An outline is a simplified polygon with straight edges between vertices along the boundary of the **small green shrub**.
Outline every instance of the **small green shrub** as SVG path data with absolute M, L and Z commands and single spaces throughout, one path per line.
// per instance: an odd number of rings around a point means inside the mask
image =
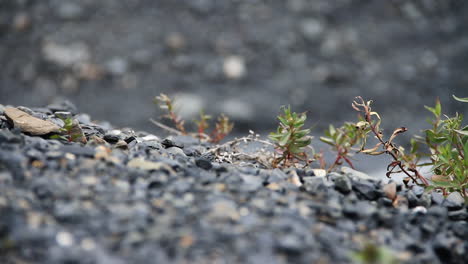
M 76 129 L 77 124 L 75 124 L 72 118 L 70 118 L 58 117 L 64 122 L 64 126 L 59 130 L 60 134 L 50 136 L 51 139 L 57 139 L 70 142 L 75 142 L 80 141 L 84 143 L 86 142 L 86 140 L 83 136 L 81 130 L 82 129 Z
M 342 127 L 336 128 L 332 125 L 330 125 L 328 130 L 325 132 L 325 136 L 321 136 L 320 140 L 325 143 L 332 146 L 332 150 L 336 153 L 336 157 L 334 161 L 328 169 L 328 171 L 332 171 L 336 166 L 340 165 L 345 162 L 354 169 L 354 166 L 351 159 L 355 152 L 360 149 L 352 148 L 362 143 L 365 131 L 361 129 L 356 129 L 355 124 L 347 122 Z
M 276 150 L 280 157 L 274 159 L 273 163 L 273 167 L 281 166 L 286 167 L 294 166 L 297 160 L 309 163 L 308 157 L 305 151 L 305 147 L 309 146 L 311 142 L 310 129 L 302 129 L 307 118 L 305 113 L 298 114 L 294 112 L 291 112 L 290 106 L 286 107 L 282 107 L 283 114 L 282 114 L 277 117 L 280 122 L 276 132 L 270 133 L 269 137 L 275 144 Z

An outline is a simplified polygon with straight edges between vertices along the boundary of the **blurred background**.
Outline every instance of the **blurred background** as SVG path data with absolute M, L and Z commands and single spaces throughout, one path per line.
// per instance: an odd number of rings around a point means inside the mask
M 468 108 L 452 99 L 451 94 L 468 97 L 468 1 L 461 0 L 256 0 L 98 0 L 0 0 L 0 103 L 33 107 L 44 106 L 60 98 L 70 99 L 80 110 L 99 120 L 107 120 L 119 127 L 126 126 L 159 134 L 158 129 L 147 120 L 162 114 L 153 103 L 153 97 L 163 92 L 178 99 L 180 114 L 189 120 L 193 119 L 201 109 L 210 114 L 226 113 L 236 123 L 236 134 L 245 135 L 250 128 L 263 135 L 277 126 L 276 116 L 281 105 L 290 104 L 295 111 L 308 111 L 309 125 L 314 127 L 314 133 L 320 134 L 329 123 L 338 124 L 346 120 L 356 120 L 356 114 L 350 106 L 354 97 L 359 95 L 375 101 L 375 110 L 381 113 L 384 127 L 390 130 L 398 126 L 406 126 L 414 133 L 423 127 L 428 112 L 422 106 L 433 105 L 437 96 L 442 100 L 444 113 L 468 112 Z

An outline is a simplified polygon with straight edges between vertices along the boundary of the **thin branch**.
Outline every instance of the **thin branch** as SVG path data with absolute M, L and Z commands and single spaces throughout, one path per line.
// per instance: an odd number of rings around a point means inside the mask
M 151 122 L 157 126 L 171 133 L 173 133 L 180 136 L 181 135 L 183 135 L 183 133 L 175 129 L 165 125 L 159 122 L 154 120 L 155 119 L 150 118 L 150 122 Z

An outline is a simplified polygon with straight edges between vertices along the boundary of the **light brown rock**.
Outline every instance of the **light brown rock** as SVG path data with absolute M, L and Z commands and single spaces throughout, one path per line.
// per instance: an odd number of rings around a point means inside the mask
M 49 121 L 43 120 L 32 116 L 16 108 L 7 107 L 4 114 L 13 123 L 14 127 L 20 128 L 22 132 L 31 134 L 32 135 L 43 135 L 48 134 L 54 132 L 60 132 L 60 127 Z
M 383 188 L 383 190 L 386 196 L 393 201 L 396 197 L 396 188 L 397 186 L 395 182 L 391 182 L 393 183 L 386 184 Z

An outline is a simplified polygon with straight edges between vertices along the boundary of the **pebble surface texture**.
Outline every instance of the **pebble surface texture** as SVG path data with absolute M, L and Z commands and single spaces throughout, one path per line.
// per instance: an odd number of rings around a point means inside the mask
M 185 137 L 163 138 L 143 132 L 135 132 L 129 129 L 116 129 L 107 123 L 93 123 L 88 115 L 80 113 L 69 103 L 43 108 L 26 109 L 33 115 L 57 123 L 55 112 L 67 112 L 78 121 L 88 141 L 86 145 L 29 135 L 14 127 L 12 122 L 0 110 L 0 263 L 96 263 L 100 264 L 145 263 L 352 263 L 351 255 L 369 243 L 387 248 L 403 263 L 465 263 L 468 252 L 468 211 L 462 198 L 455 194 L 445 197 L 438 193 L 427 194 L 420 186 L 409 189 L 397 183 L 387 185 L 350 170 L 330 173 L 324 176 L 315 176 L 312 169 L 266 169 L 254 162 L 244 162 L 243 166 L 232 164 L 215 162 L 213 155 L 205 155 L 210 146 Z

